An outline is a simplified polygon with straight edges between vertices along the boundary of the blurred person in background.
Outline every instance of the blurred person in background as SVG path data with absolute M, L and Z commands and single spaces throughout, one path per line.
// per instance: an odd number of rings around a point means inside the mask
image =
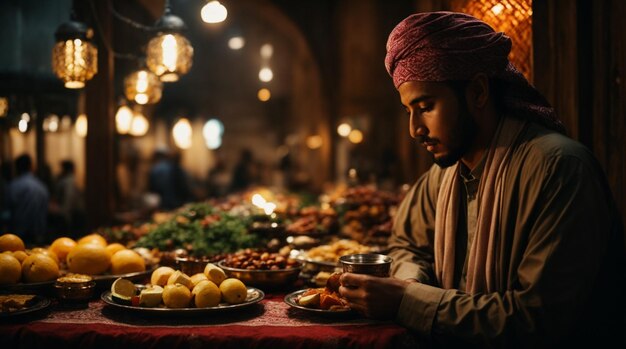
M 166 148 L 156 148 L 153 158 L 154 163 L 149 172 L 149 191 L 159 196 L 159 203 L 158 208 L 164 210 L 171 210 L 179 207 L 191 200 L 192 194 L 188 176 L 180 164 L 180 157 L 175 158 Z
M 256 182 L 256 173 L 257 169 L 254 160 L 252 151 L 246 148 L 241 150 L 239 161 L 237 163 L 234 168 L 231 182 L 230 189 L 231 192 L 236 192 L 244 190 Z
M 47 220 L 49 201 L 49 193 L 43 182 L 34 176 L 31 157 L 27 154 L 23 154 L 15 159 L 15 170 L 16 176 L 9 184 L 6 190 L 5 203 L 5 209 L 8 215 L 8 232 L 18 235 L 27 243 L 41 244 L 46 241 L 47 225 Z
M 78 188 L 75 176 L 75 166 L 73 161 L 69 160 L 65 160 L 61 162 L 61 172 L 56 182 L 53 199 L 56 204 L 57 212 L 61 219 L 59 230 L 60 233 L 72 236 L 78 236 L 84 232 L 85 224 L 85 214 L 83 196 L 81 190 Z
M 342 274 L 340 291 L 354 309 L 374 318 L 392 319 L 412 330 L 431 345 L 458 348 L 483 347 L 524 348 L 624 347 L 626 282 L 622 219 L 618 212 L 603 170 L 589 149 L 566 136 L 564 127 L 547 101 L 508 60 L 512 40 L 473 17 L 459 12 L 416 13 L 402 21 L 389 35 L 385 64 L 407 112 L 410 135 L 432 155 L 435 163 L 414 185 L 399 207 L 389 245 L 390 256 L 394 259 L 390 278 L 346 273 Z

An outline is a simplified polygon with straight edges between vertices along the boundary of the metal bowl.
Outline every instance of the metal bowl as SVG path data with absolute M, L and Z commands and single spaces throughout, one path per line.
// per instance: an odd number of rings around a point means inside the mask
M 344 271 L 345 272 L 361 274 L 365 274 L 382 277 L 387 277 L 389 276 L 392 258 L 386 255 L 380 254 L 369 253 L 367 254 L 355 254 L 343 256 L 339 259 Z
M 216 264 L 224 270 L 228 277 L 236 278 L 242 281 L 246 285 L 269 289 L 277 289 L 287 287 L 293 285 L 297 280 L 304 264 L 299 261 L 296 267 L 286 269 L 270 270 L 252 270 L 229 267 L 224 264 L 224 259 Z

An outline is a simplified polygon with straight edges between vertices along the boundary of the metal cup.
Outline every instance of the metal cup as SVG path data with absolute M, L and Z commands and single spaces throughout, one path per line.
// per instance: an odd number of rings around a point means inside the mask
M 341 264 L 344 272 L 370 275 L 380 277 L 390 277 L 390 269 L 392 261 L 391 257 L 385 255 L 368 253 L 369 254 L 358 254 L 346 255 L 339 258 Z

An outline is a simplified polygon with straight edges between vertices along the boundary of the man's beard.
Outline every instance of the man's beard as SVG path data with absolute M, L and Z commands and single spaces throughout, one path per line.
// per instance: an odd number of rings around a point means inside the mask
M 446 168 L 457 163 L 470 147 L 476 135 L 477 127 L 476 123 L 471 116 L 466 104 L 462 103 L 462 106 L 459 111 L 459 121 L 456 129 L 456 133 L 450 138 L 453 140 L 458 140 L 458 142 L 451 145 L 448 154 L 436 159 L 432 153 L 434 163 L 442 168 Z

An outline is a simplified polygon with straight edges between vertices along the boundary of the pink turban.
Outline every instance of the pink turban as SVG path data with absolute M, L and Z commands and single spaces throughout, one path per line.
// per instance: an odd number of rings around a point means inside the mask
M 455 80 L 470 80 L 478 73 L 483 73 L 490 77 L 507 82 L 503 97 L 502 104 L 506 111 L 516 116 L 529 118 L 557 131 L 565 133 L 564 126 L 557 118 L 553 109 L 545 99 L 508 60 L 508 55 L 511 49 L 511 39 L 503 33 L 496 32 L 486 23 L 466 14 L 450 12 L 431 12 L 411 15 L 398 24 L 388 37 L 385 65 L 397 89 L 405 81 L 422 81 L 439 82 Z

